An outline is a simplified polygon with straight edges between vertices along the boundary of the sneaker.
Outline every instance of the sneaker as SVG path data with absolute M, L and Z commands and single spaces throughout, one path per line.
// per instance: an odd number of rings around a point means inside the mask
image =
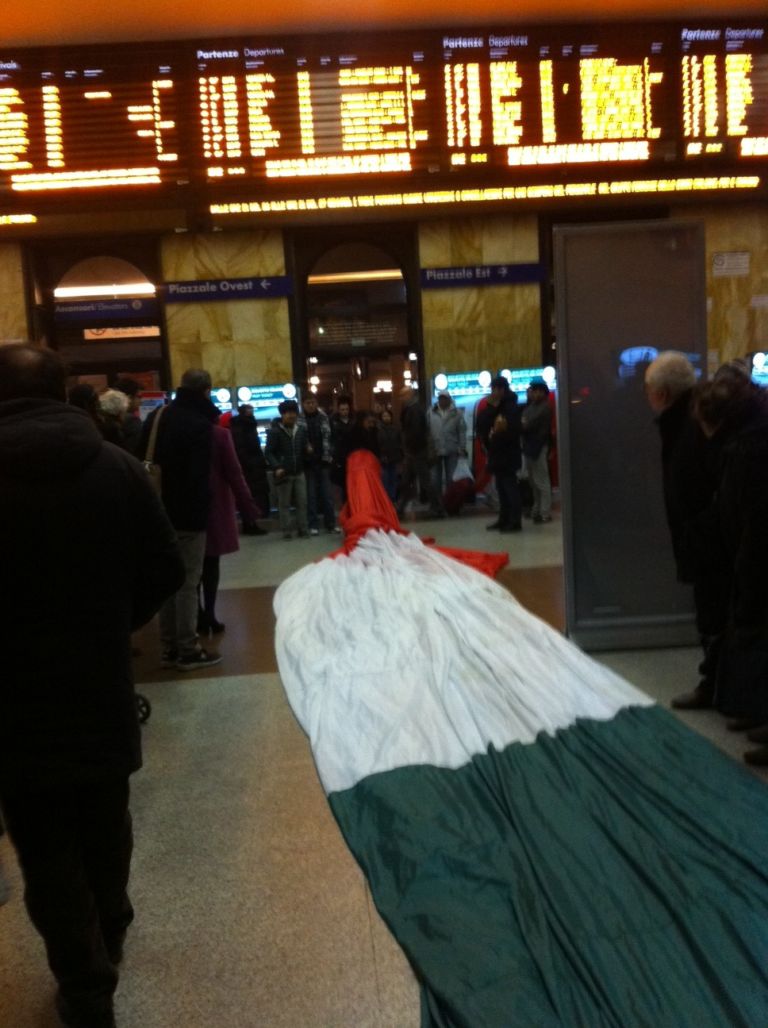
M 340 526 L 334 526 L 333 531 L 336 534 L 341 534 L 342 530 Z
M 497 530 L 501 528 L 501 525 L 498 519 L 497 521 L 491 523 L 486 526 L 486 530 Z
M 178 670 L 187 671 L 192 671 L 197 669 L 215 665 L 221 662 L 222 658 L 219 654 L 214 653 L 210 653 L 204 649 L 199 649 L 193 653 L 178 659 L 175 666 Z
M 162 652 L 160 664 L 160 668 L 171 668 L 175 667 L 179 656 L 178 651 L 174 649 L 167 649 Z
M 309 531 L 309 535 L 312 536 L 318 536 L 320 531 L 316 528 L 311 528 Z
M 289 531 L 283 533 L 283 539 L 289 540 L 292 539 L 292 533 Z
M 305 530 L 301 530 L 297 532 L 298 536 L 298 537 L 303 538 L 307 537 L 309 533 Z M 317 534 L 316 531 L 315 534 Z

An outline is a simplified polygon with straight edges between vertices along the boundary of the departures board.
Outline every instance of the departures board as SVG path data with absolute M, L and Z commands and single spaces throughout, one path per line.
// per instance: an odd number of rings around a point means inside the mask
M 764 187 L 768 160 L 768 19 L 764 21 L 634 23 L 465 30 L 239 39 L 140 45 L 0 51 L 0 220 L 66 201 L 81 210 L 105 195 L 113 202 L 177 202 L 196 205 L 212 216 L 355 207 L 395 206 L 720 189 L 754 191 Z

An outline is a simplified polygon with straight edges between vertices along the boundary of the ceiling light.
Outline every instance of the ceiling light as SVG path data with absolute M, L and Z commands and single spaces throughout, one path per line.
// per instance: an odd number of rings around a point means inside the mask
M 58 287 L 53 290 L 55 299 L 76 298 L 116 297 L 121 296 L 153 296 L 157 293 L 155 286 L 148 282 L 138 282 L 118 285 L 117 284 L 101 286 L 84 286 Z
M 321 285 L 392 280 L 403 280 L 402 272 L 398 269 L 380 269 L 370 271 L 346 272 L 312 275 L 308 276 L 308 285 Z

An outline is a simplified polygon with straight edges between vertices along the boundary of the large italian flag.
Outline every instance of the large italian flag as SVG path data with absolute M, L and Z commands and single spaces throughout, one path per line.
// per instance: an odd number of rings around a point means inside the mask
M 489 576 L 397 529 L 397 520 L 380 495 L 374 458 L 360 452 L 351 458 L 346 551 L 301 570 L 281 585 L 276 597 L 278 663 L 291 706 L 311 741 L 317 768 L 344 837 L 368 878 L 377 907 L 403 948 L 422 984 L 424 1028 L 718 1028 L 759 1028 L 768 1024 L 768 790 L 625 681 L 592 660 L 525 609 Z

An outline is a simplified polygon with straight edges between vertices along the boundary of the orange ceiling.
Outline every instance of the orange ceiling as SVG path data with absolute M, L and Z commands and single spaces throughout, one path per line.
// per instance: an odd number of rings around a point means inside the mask
M 128 0 L 123 4 L 101 0 L 28 0 L 4 5 L 0 53 L 16 46 L 167 39 L 328 31 L 354 31 L 423 26 L 458 27 L 469 24 L 498 26 L 549 21 L 591 21 L 634 18 L 647 19 L 741 16 L 766 18 L 766 0 L 678 0 L 673 5 L 667 0 L 594 0 L 588 7 L 583 0 L 551 0 L 545 6 L 535 0 L 365 0 L 300 0 L 292 5 L 282 0 L 225 0 L 216 4 L 202 4 L 197 0 Z

